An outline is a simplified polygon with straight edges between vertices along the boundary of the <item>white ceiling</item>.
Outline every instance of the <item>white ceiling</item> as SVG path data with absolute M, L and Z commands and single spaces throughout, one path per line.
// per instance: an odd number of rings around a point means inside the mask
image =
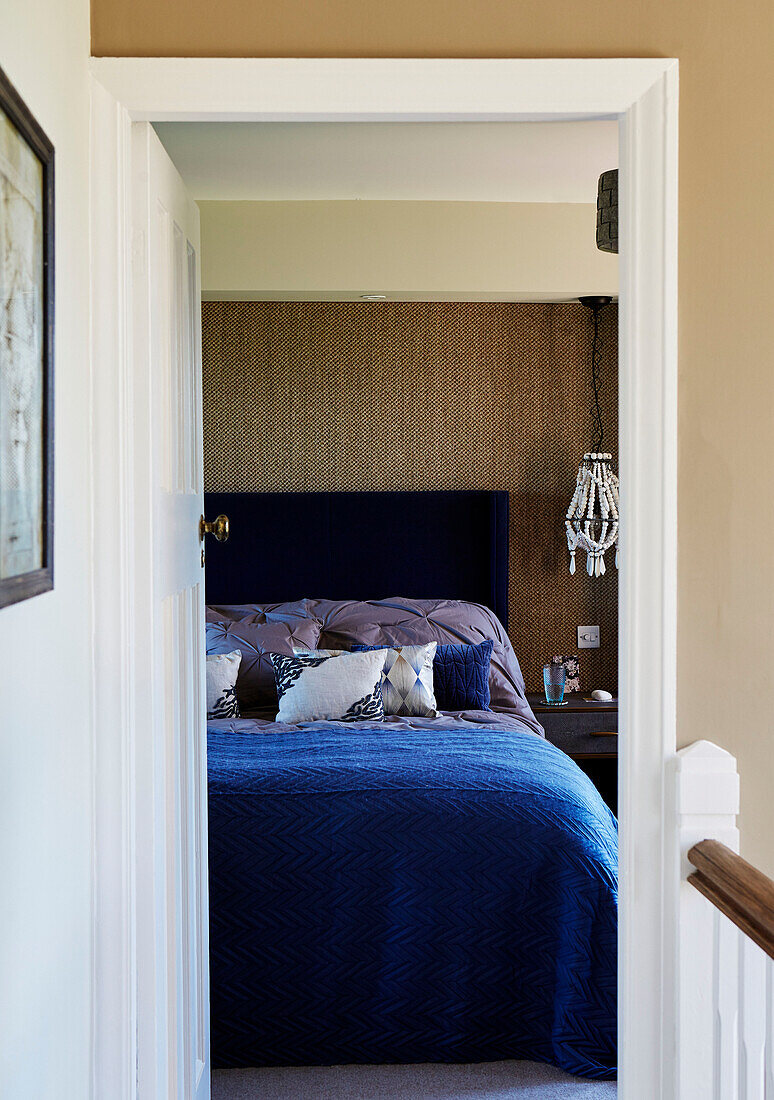
M 195 199 L 275 201 L 302 200 L 391 200 L 595 203 L 598 175 L 618 165 L 618 127 L 616 121 L 590 121 L 539 123 L 155 123 L 155 128 Z

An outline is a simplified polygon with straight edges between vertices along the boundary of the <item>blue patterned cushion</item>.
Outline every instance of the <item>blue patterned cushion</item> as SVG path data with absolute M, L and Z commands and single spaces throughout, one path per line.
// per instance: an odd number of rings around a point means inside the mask
M 493 640 L 487 640 L 477 644 L 463 645 L 446 644 L 438 645 L 433 668 L 436 698 L 440 709 L 448 711 L 458 711 L 467 709 L 490 710 L 489 668 L 493 649 Z

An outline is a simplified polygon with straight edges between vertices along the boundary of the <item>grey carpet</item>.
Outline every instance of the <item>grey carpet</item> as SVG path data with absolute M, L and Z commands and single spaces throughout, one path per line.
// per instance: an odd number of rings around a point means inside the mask
M 588 1081 L 570 1076 L 550 1066 L 523 1061 L 465 1065 L 434 1064 L 381 1066 L 290 1067 L 214 1071 L 212 1081 L 212 1100 L 614 1100 L 617 1093 L 616 1083 Z

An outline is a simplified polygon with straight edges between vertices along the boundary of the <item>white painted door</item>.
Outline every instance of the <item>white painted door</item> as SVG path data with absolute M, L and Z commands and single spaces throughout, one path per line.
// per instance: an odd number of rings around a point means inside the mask
M 132 126 L 133 296 L 135 311 L 134 384 L 135 439 L 147 439 L 146 453 L 136 455 L 137 498 L 147 501 L 147 530 L 137 531 L 135 567 L 140 595 L 138 651 L 143 652 L 137 708 L 137 852 L 138 1094 L 143 1100 L 204 1100 L 209 1097 L 209 1030 L 207 900 L 206 717 L 203 557 L 199 526 L 203 503 L 199 243 L 199 212 L 150 124 L 137 123 Z

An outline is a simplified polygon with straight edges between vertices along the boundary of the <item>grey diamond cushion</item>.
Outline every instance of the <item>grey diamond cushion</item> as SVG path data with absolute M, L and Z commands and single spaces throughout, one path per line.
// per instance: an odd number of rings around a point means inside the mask
M 425 644 L 388 647 L 353 645 L 352 652 L 382 651 L 384 655 L 384 664 L 381 683 L 385 714 L 404 716 L 437 717 L 437 707 L 433 678 L 433 667 L 437 643 L 431 642 Z

